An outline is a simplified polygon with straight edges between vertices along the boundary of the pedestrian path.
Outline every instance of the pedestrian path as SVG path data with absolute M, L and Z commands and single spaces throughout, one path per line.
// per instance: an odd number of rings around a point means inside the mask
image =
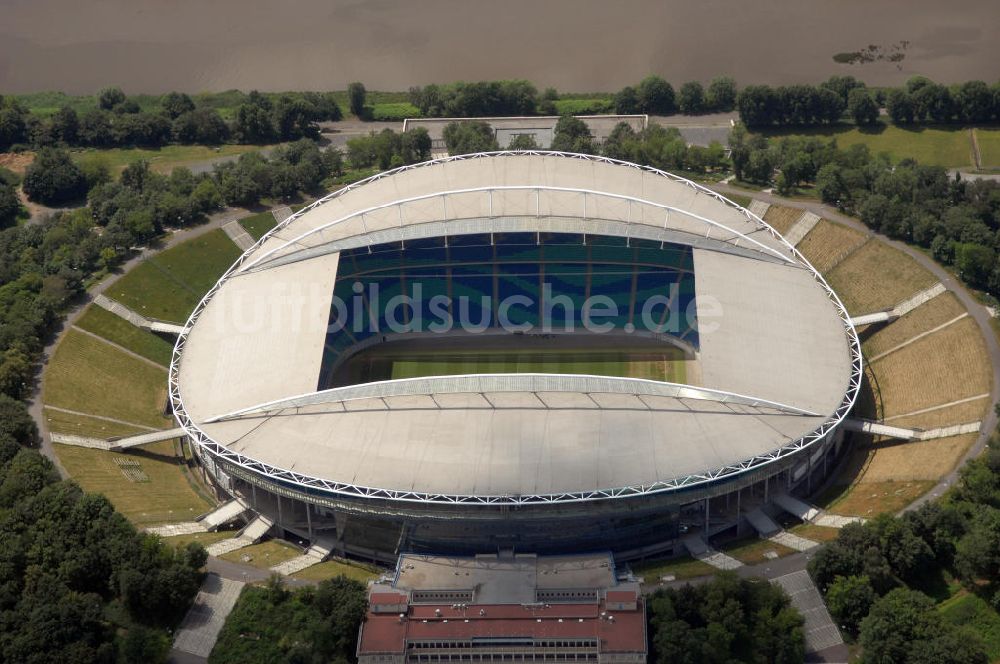
M 276 208 L 272 209 L 272 214 L 276 222 L 279 224 L 292 215 L 293 213 L 290 207 L 286 206 Z
M 793 605 L 805 619 L 803 628 L 807 653 L 816 653 L 843 644 L 843 639 L 836 625 L 833 621 L 818 590 L 805 570 L 801 570 L 773 579 L 789 596 Z
M 231 240 L 241 249 L 245 251 L 252 247 L 255 243 L 252 237 L 247 232 L 239 222 L 239 220 L 232 220 L 222 226 L 222 229 Z
M 753 199 L 746 209 L 753 214 L 762 219 L 770 208 L 770 204 L 766 202 L 757 199 Z
M 190 522 L 183 522 L 150 527 L 143 529 L 146 533 L 158 535 L 162 537 L 169 537 L 207 532 L 207 529 L 204 523 L 196 521 Z
M 330 556 L 333 550 L 333 539 L 318 538 L 317 540 L 304 554 L 278 564 L 270 568 L 272 572 L 280 574 L 284 576 L 288 576 L 324 561 Z
M 173 650 L 207 658 L 213 649 L 226 618 L 232 610 L 244 586 L 242 582 L 223 578 L 213 573 L 208 573 L 192 605 L 178 629 L 173 644 Z
M 692 557 L 721 570 L 733 570 L 743 566 L 742 562 L 710 547 L 709 544 L 698 535 L 693 535 L 682 538 L 682 542 Z
M 802 215 L 794 224 L 784 236 L 787 241 L 794 246 L 797 246 L 804 238 L 820 221 L 820 217 L 812 212 L 806 211 Z

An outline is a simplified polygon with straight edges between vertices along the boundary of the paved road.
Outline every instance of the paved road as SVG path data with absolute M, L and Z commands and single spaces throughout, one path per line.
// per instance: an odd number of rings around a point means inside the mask
M 842 213 L 834 208 L 818 202 L 793 200 L 762 192 L 754 192 L 724 184 L 710 184 L 711 188 L 723 194 L 750 195 L 754 198 L 770 203 L 807 210 L 822 217 L 867 233 L 908 255 L 938 278 L 950 292 L 954 294 L 968 311 L 979 327 L 985 342 L 992 369 L 991 403 L 996 404 L 1000 398 L 1000 345 L 992 324 L 992 318 L 986 309 L 957 278 L 921 251 L 904 243 L 870 231 L 863 223 Z M 928 492 L 906 507 L 903 511 L 910 511 L 939 496 L 956 482 L 960 468 L 969 460 L 979 455 L 984 449 L 992 432 L 997 429 L 998 419 L 995 410 L 990 408 L 976 442 L 968 451 L 956 468 L 942 479 Z

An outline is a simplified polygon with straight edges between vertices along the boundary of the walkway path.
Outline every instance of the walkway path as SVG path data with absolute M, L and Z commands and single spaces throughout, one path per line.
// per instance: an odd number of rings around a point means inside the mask
M 207 658 L 213 649 L 226 618 L 232 610 L 244 586 L 244 582 L 222 578 L 216 574 L 208 573 L 199 592 L 178 629 L 173 644 L 173 649 L 185 653 Z
M 947 290 L 956 296 L 979 327 L 986 346 L 992 369 L 991 401 L 995 403 L 1000 400 L 1000 344 L 993 329 L 992 318 L 987 310 L 966 288 L 957 278 L 921 251 L 906 244 L 876 233 L 872 236 L 903 252 L 933 274 Z M 826 219 L 866 233 L 872 233 L 864 224 L 823 203 L 812 201 L 791 200 L 764 192 L 752 192 L 729 185 L 709 184 L 711 188 L 725 195 L 731 194 L 745 196 L 752 193 L 753 197 L 769 203 L 806 210 Z M 989 409 L 978 438 L 958 464 L 955 469 L 940 479 L 937 484 L 903 510 L 907 511 L 915 509 L 939 495 L 957 480 L 959 469 L 969 460 L 981 454 L 992 432 L 997 428 L 998 418 L 994 409 Z

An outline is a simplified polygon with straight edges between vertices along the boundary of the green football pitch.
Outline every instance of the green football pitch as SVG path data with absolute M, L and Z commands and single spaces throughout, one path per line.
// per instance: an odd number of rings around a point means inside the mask
M 411 353 L 398 356 L 374 357 L 369 360 L 369 380 L 399 379 L 429 376 L 487 373 L 527 373 L 582 374 L 636 378 L 679 383 L 685 383 L 685 364 L 682 351 L 669 349 L 664 352 L 549 351 L 544 352 L 480 351 L 461 352 Z

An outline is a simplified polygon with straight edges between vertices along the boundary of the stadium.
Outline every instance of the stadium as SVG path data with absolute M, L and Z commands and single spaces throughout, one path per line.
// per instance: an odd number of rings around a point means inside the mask
M 839 298 L 803 256 L 757 216 L 698 184 L 652 168 L 586 155 L 526 151 L 463 155 L 390 170 L 331 194 L 288 218 L 241 256 L 198 305 L 177 341 L 169 371 L 170 405 L 213 483 L 297 537 L 331 542 L 337 553 L 393 562 L 400 552 L 475 553 L 509 549 L 539 553 L 611 549 L 621 560 L 673 550 L 685 532 L 723 533 L 776 492 L 805 492 L 819 485 L 841 448 L 840 424 L 857 399 L 862 373 L 859 339 Z

